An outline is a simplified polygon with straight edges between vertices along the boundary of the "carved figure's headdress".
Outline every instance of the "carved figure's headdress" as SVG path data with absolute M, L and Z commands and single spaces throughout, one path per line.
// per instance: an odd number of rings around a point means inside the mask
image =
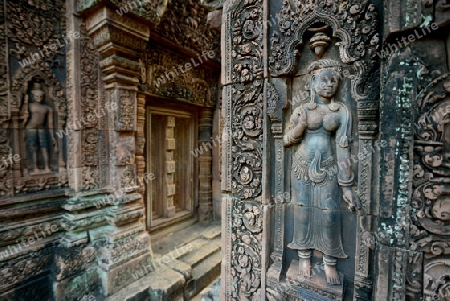
M 46 94 L 45 93 L 41 87 L 41 84 L 39 82 L 35 82 L 34 84 L 33 82 L 33 87 L 31 91 L 32 94 L 42 95 Z
M 308 72 L 311 74 L 317 74 L 320 70 L 327 69 L 331 69 L 339 73 L 343 72 L 342 71 L 342 65 L 337 61 L 328 59 L 324 59 L 322 60 L 318 60 L 313 62 L 308 68 Z

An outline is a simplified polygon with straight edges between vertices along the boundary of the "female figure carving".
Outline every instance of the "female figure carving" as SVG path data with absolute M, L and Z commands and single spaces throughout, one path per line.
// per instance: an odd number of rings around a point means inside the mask
M 299 262 L 299 274 L 304 277 L 311 277 L 311 265 L 310 261 L 313 248 L 323 253 L 324 270 L 328 283 L 332 285 L 340 284 L 339 274 L 336 269 L 337 258 L 347 258 L 342 245 L 341 224 L 339 206 L 340 200 L 339 185 L 342 189 L 343 199 L 347 202 L 350 210 L 359 209 L 359 200 L 351 188 L 355 176 L 351 173 L 349 142 L 351 131 L 351 115 L 345 104 L 333 102 L 338 89 L 341 71 L 341 65 L 335 60 L 319 60 L 312 63 L 309 68 L 311 96 L 310 102 L 299 106 L 294 111 L 291 117 L 291 127 L 284 137 L 284 146 L 288 147 L 299 144 L 294 151 L 291 172 L 291 192 L 294 209 L 294 232 L 292 242 L 288 244 L 289 249 L 298 250 Z

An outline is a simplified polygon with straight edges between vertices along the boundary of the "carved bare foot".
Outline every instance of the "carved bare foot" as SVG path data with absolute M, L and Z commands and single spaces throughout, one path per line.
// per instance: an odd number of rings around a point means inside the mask
M 339 275 L 335 267 L 334 266 L 330 266 L 325 264 L 324 267 L 325 274 L 327 279 L 327 283 L 333 285 L 338 285 L 340 284 L 340 280 Z
M 40 174 L 40 170 L 35 168 L 36 169 L 32 169 L 34 170 L 28 173 L 31 175 L 36 175 Z
M 299 262 L 299 275 L 303 277 L 311 277 L 311 268 L 310 259 L 300 259 Z

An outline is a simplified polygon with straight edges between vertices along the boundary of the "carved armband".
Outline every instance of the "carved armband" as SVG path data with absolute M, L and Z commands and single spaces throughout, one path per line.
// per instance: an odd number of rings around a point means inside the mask
M 347 148 L 348 146 L 349 139 L 347 139 L 349 138 L 345 135 L 341 137 L 339 141 L 339 146 L 342 148 Z
M 343 187 L 345 187 L 352 186 L 354 183 L 354 175 L 353 172 L 349 180 L 343 180 L 338 177 L 338 184 Z

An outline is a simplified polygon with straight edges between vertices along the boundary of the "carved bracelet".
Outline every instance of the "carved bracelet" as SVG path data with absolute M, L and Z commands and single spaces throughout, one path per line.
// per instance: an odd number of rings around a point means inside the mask
M 339 177 L 338 180 L 339 185 L 345 187 L 352 186 L 354 182 L 354 175 L 352 172 L 351 178 L 348 180 L 341 180 Z
M 286 135 L 288 139 L 287 143 L 288 141 L 288 144 L 292 144 L 292 143 L 296 144 L 296 143 L 300 142 L 301 139 L 296 139 L 291 136 L 291 133 L 289 133 Z

